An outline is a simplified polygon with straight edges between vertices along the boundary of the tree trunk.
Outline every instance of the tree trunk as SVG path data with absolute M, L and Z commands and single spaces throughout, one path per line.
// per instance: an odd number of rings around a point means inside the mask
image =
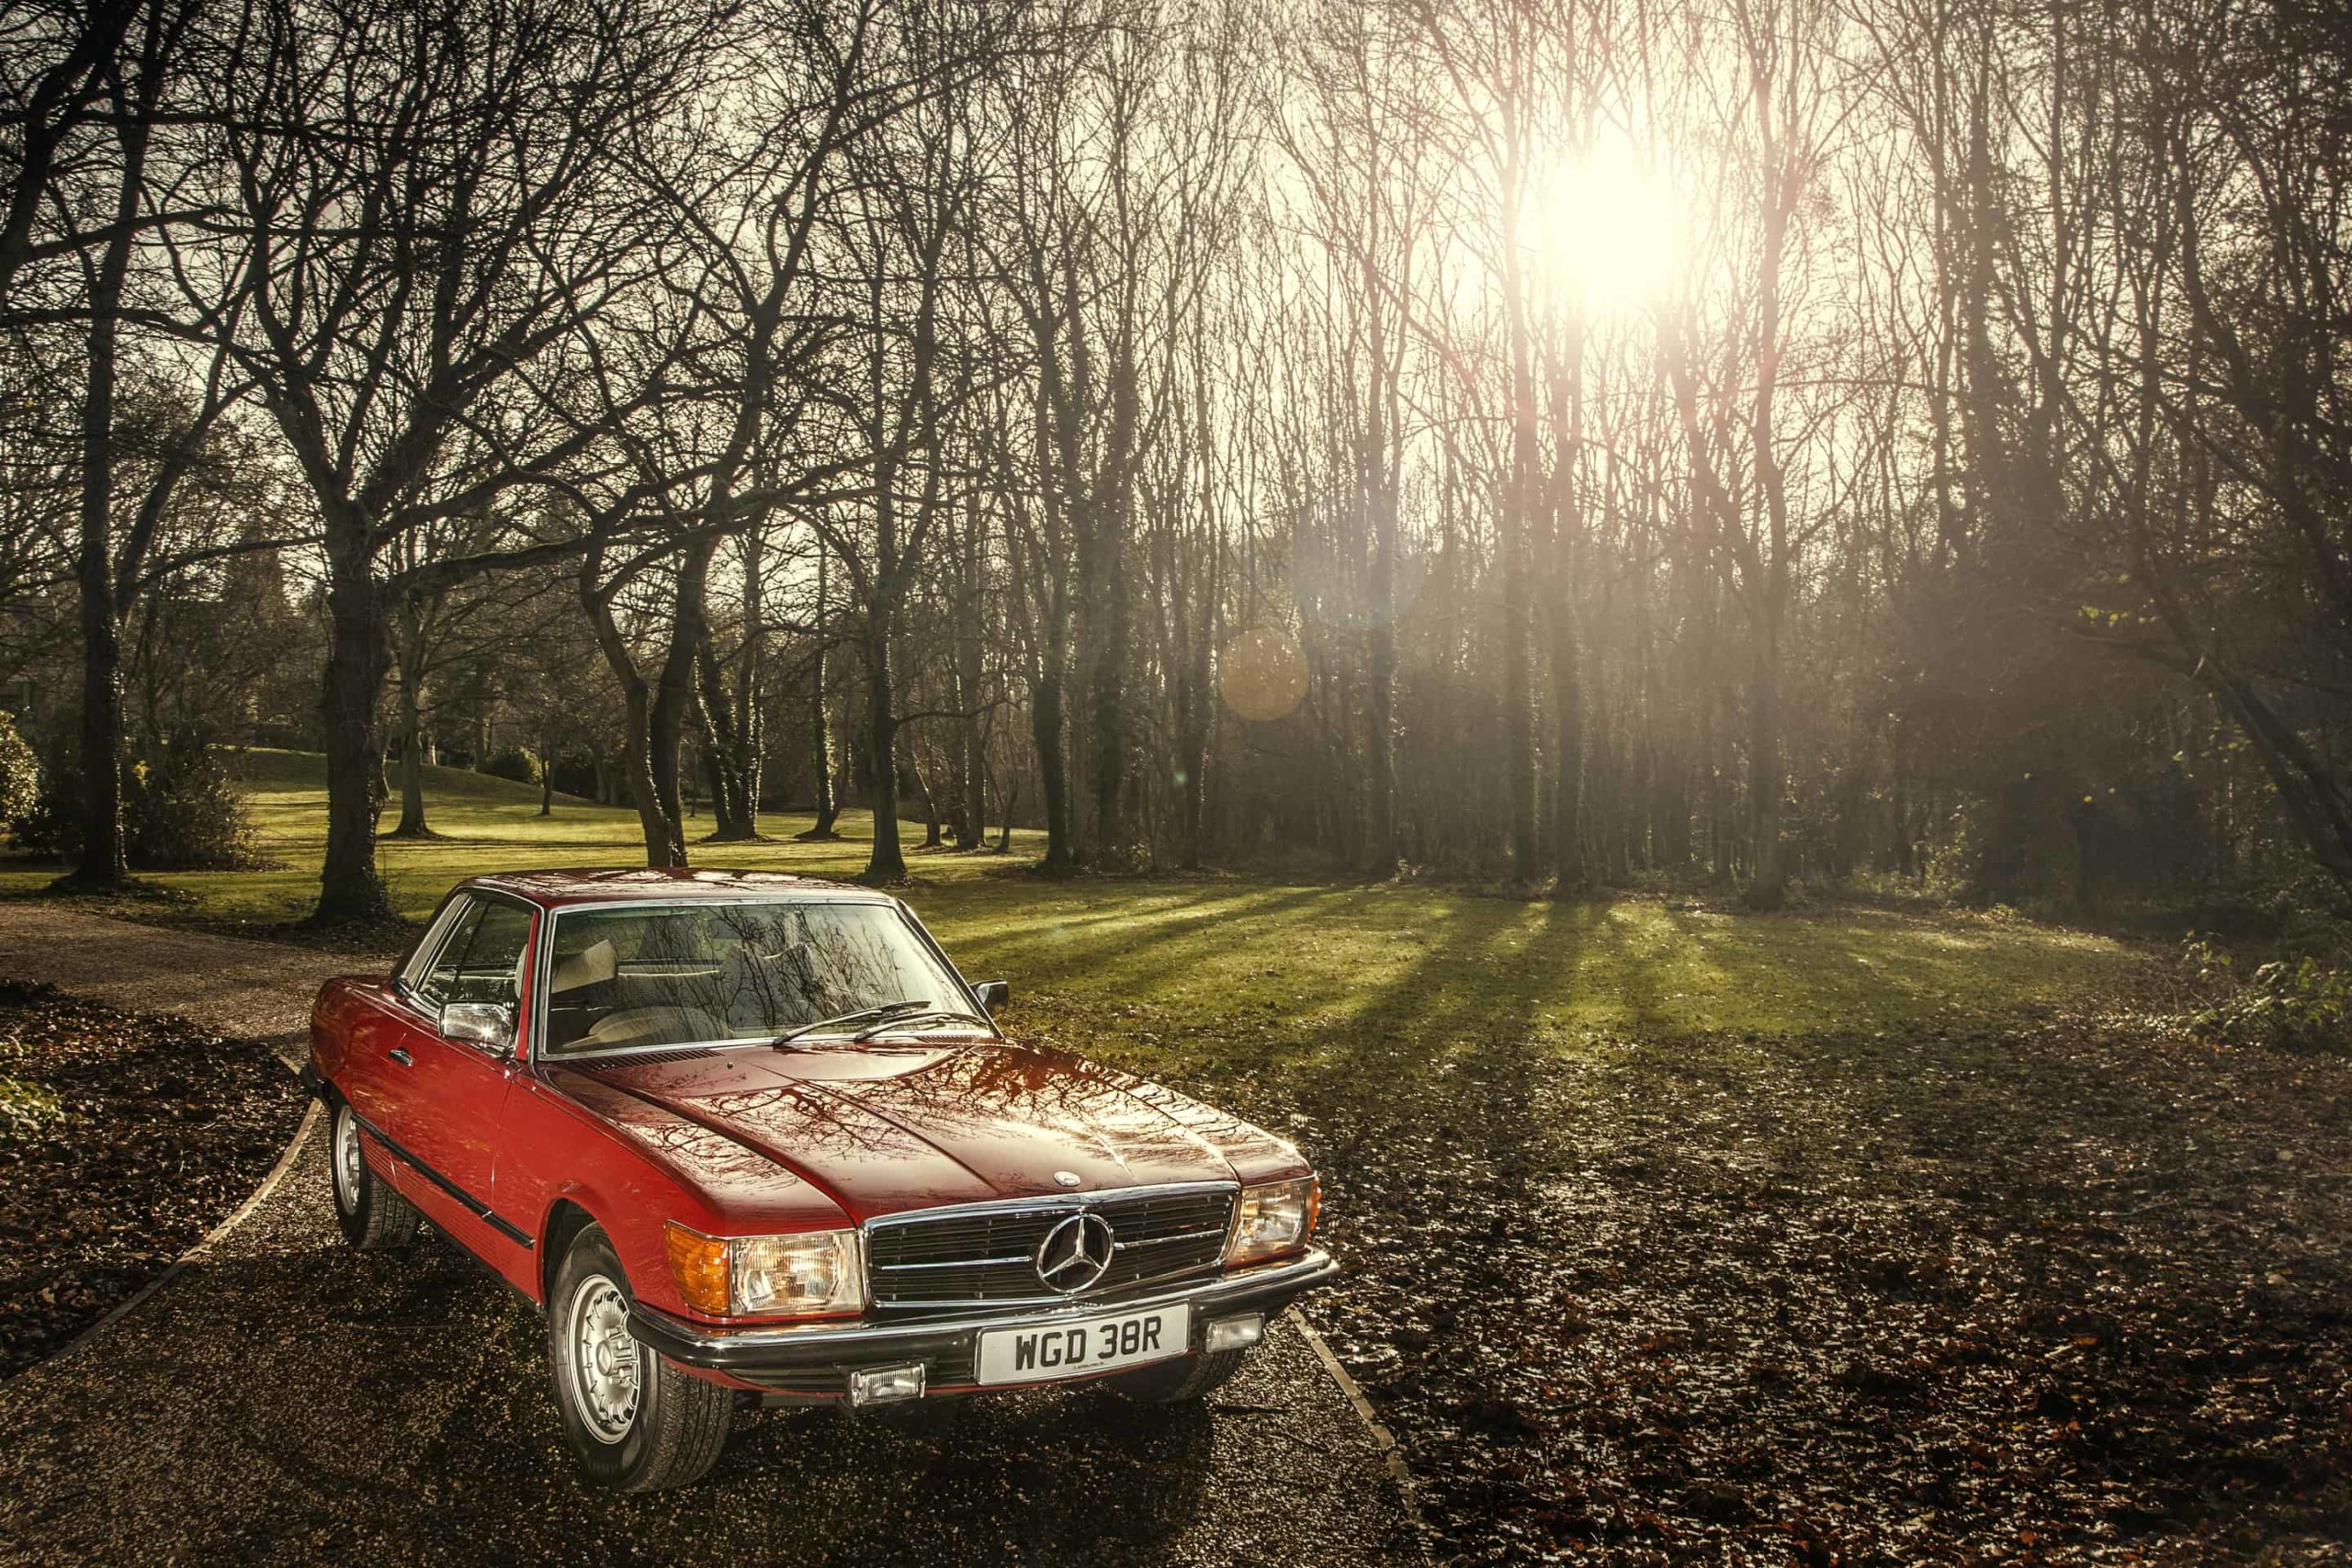
M 897 719 L 890 653 L 890 622 L 887 613 L 869 614 L 867 632 L 869 785 L 874 821 L 871 857 L 860 879 L 870 884 L 884 885 L 905 881 L 907 872 L 899 833 L 896 748 Z
M 421 839 L 434 836 L 427 825 L 422 777 L 423 762 L 422 724 L 417 695 L 413 686 L 405 681 L 401 682 L 401 746 L 400 767 L 402 813 L 391 837 L 401 839 Z
M 828 840 L 839 838 L 836 827 L 840 809 L 838 785 L 834 775 L 833 756 L 834 746 L 824 684 L 824 655 L 819 652 L 814 676 L 817 682 L 810 705 L 810 741 L 812 756 L 814 819 L 811 828 L 797 837 L 808 840 Z
M 921 760 L 920 745 L 910 748 L 910 769 L 922 802 L 926 833 L 921 848 L 936 851 L 944 845 L 944 824 L 938 791 L 934 790 Z
M 75 891 L 105 891 L 121 887 L 128 880 L 127 852 L 122 815 L 120 647 L 111 584 L 107 528 L 100 522 L 93 549 L 85 479 L 84 536 L 77 564 L 81 591 L 84 671 L 80 752 L 83 779 L 82 851 L 77 867 L 58 885 Z
M 1131 626 L 1130 588 L 1125 579 L 1125 517 L 1102 515 L 1098 506 L 1089 553 L 1095 562 L 1091 583 L 1080 602 L 1090 611 L 1084 645 L 1088 665 L 1088 694 L 1091 721 L 1092 840 L 1099 863 L 1125 866 L 1130 852 L 1123 813 L 1128 773 L 1125 666 Z
M 1734 716 L 1732 696 L 1726 688 L 1700 698 L 1701 740 L 1707 782 L 1709 880 L 1719 885 L 1730 882 L 1735 874 L 1736 847 L 1731 829 L 1731 792 L 1732 768 L 1729 736 Z
M 60 886 L 80 891 L 118 889 L 129 879 L 122 815 L 122 708 L 120 667 L 121 610 L 118 602 L 113 560 L 114 415 L 120 305 L 133 240 L 130 225 L 139 210 L 145 131 L 126 129 L 115 216 L 119 231 L 102 254 L 91 298 L 86 390 L 83 414 L 76 577 L 85 667 L 80 745 L 84 791 L 81 858 L 75 869 Z
M 1510 364 L 1510 465 L 1501 519 L 1498 569 L 1502 575 L 1503 715 L 1504 769 L 1507 780 L 1510 848 L 1514 875 L 1522 884 L 1532 883 L 1542 872 L 1536 829 L 1536 774 L 1534 752 L 1528 558 L 1532 525 L 1540 502 L 1537 417 L 1528 308 L 1521 258 L 1521 174 L 1517 166 L 1520 135 L 1507 117 L 1505 133 L 1511 142 L 1514 165 L 1505 175 L 1503 256 L 1506 321 Z
M 1209 677 L 1202 667 L 1207 660 L 1207 636 L 1194 635 L 1188 667 L 1178 672 L 1178 756 L 1181 772 L 1180 804 L 1182 836 L 1182 869 L 1197 872 L 1204 864 L 1205 829 L 1205 778 L 1209 750 Z
M 387 619 L 364 519 L 347 515 L 328 520 L 330 642 L 324 679 L 323 710 L 327 783 L 327 833 L 320 897 L 311 922 L 322 926 L 384 921 L 393 918 L 390 903 L 378 868 L 376 834 L 384 794 L 379 705 L 389 661 Z
M 1395 692 L 1397 667 L 1395 574 L 1398 531 L 1396 478 L 1389 449 L 1387 389 L 1390 373 L 1385 314 L 1370 239 L 1363 254 L 1365 302 L 1370 314 L 1370 374 L 1365 439 L 1366 501 L 1372 515 L 1372 558 L 1370 566 L 1369 688 L 1367 705 L 1368 864 L 1375 876 L 1395 876 L 1399 860 L 1396 814 Z M 1377 216 L 1383 194 L 1374 191 L 1369 210 Z
M 624 769 L 638 816 L 649 867 L 683 863 L 683 848 L 673 818 L 665 815 L 656 786 L 651 760 L 651 695 L 612 611 L 610 600 L 596 588 L 602 551 L 593 551 L 583 561 L 578 581 L 579 599 L 590 620 L 598 646 L 624 697 Z
M 1758 644 L 1751 684 L 1750 817 L 1753 870 L 1745 901 L 1755 909 L 1776 909 L 1786 904 L 1787 878 L 1781 831 L 1781 802 L 1785 785 L 1781 749 L 1777 628 L 1768 617 L 1758 628 Z
M 705 534 L 679 553 L 671 632 L 658 682 L 652 690 L 647 717 L 647 773 L 657 819 L 663 829 L 662 843 L 648 842 L 649 865 L 680 867 L 687 864 L 680 767 L 685 722 L 695 706 L 695 667 L 707 630 L 704 610 L 707 569 L 718 542 L 717 534 Z
M 650 763 L 650 696 L 645 683 L 632 670 L 619 677 L 624 689 L 625 773 L 640 823 L 640 834 L 649 867 L 676 863 L 669 858 L 675 828 L 660 805 Z
M 765 671 L 765 626 L 763 531 L 755 525 L 743 536 L 742 605 L 744 634 L 737 671 L 733 707 L 736 726 L 736 753 L 732 767 L 737 795 L 738 829 L 746 841 L 761 838 L 758 818 L 764 784 L 764 708 L 763 682 Z
M 756 818 L 757 750 L 748 732 L 749 714 L 738 706 L 707 637 L 696 654 L 698 706 L 707 771 L 711 789 L 714 822 L 710 841 L 742 842 L 758 839 Z
M 741 584 L 744 635 L 731 682 L 707 634 L 696 652 L 698 710 L 712 796 L 714 828 L 709 841 L 757 841 L 763 744 L 759 695 L 763 616 L 760 533 L 754 527 L 739 541 L 743 553 Z
M 425 710 L 424 629 L 414 603 L 404 603 L 401 617 L 401 640 L 396 658 L 398 691 L 400 699 L 401 754 L 399 767 L 401 799 L 401 818 L 390 837 L 401 839 L 423 839 L 435 837 L 427 823 L 422 776 L 424 762 L 424 714 Z
M 986 844 L 986 768 L 982 688 L 984 680 L 983 583 L 980 548 L 985 531 L 977 490 L 967 507 L 958 611 L 959 620 L 956 672 L 956 705 L 963 716 L 957 722 L 955 756 L 960 805 L 956 846 L 960 851 L 980 851 Z
M 1077 860 L 1070 832 L 1070 807 L 1064 731 L 1064 677 L 1057 668 L 1040 673 L 1032 684 L 1032 732 L 1039 761 L 1039 780 L 1043 799 L 1048 846 L 1039 870 L 1053 875 L 1068 874 L 1076 869 Z
M 1555 723 L 1557 728 L 1553 824 L 1554 860 L 1556 870 L 1555 896 L 1570 897 L 1583 890 L 1588 878 L 1582 843 L 1583 728 L 1583 691 L 1578 661 L 1576 615 L 1566 581 L 1558 584 L 1551 615 L 1551 659 Z
M 826 625 L 829 551 L 820 546 L 818 555 L 814 627 L 816 641 L 811 671 L 811 696 L 808 718 L 812 764 L 814 820 L 810 829 L 795 837 L 802 840 L 830 840 L 839 838 L 836 826 L 840 809 L 839 792 L 834 771 L 834 743 L 828 704 L 828 651 Z
M 85 418 L 80 533 L 76 561 L 84 662 L 80 750 L 84 790 L 81 857 L 76 869 L 59 885 L 75 890 L 105 891 L 120 887 L 129 878 L 122 817 L 120 631 L 113 589 L 111 537 L 112 469 L 113 311 L 100 310 L 92 330 L 92 364 Z
M 986 848 L 987 771 L 985 754 L 985 736 L 980 718 L 976 714 L 960 726 L 962 756 L 961 780 L 964 797 L 957 828 L 956 848 L 973 852 Z

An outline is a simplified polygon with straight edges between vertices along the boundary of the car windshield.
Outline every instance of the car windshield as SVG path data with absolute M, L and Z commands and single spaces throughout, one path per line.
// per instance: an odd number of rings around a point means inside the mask
M 933 1010 L 970 1020 L 970 1027 L 987 1029 L 960 982 L 894 907 L 853 902 L 777 901 L 712 906 L 594 908 L 564 910 L 555 920 L 547 1005 L 548 1041 L 558 1051 L 772 1039 L 820 1021 L 899 1003 L 908 1026 L 955 1025 L 927 1015 Z M 873 1021 L 842 1024 L 840 1034 L 856 1034 Z

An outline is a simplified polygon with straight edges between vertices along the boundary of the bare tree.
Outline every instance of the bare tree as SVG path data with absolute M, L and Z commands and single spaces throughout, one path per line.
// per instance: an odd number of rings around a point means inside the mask
M 379 712 L 395 584 L 383 568 L 386 549 L 417 528 L 479 511 L 515 487 L 551 484 L 595 446 L 595 425 L 561 416 L 566 350 L 581 328 L 647 282 L 673 218 L 613 152 L 677 103 L 713 32 L 693 11 L 626 6 L 588 15 L 550 8 L 256 4 L 242 24 L 253 54 L 214 85 L 225 200 L 238 216 L 232 237 L 200 264 L 245 279 L 251 297 L 229 343 L 311 491 L 323 531 L 332 635 L 323 685 L 330 820 L 317 920 L 379 919 L 390 911 L 376 865 L 375 829 L 382 795 Z M 445 582 L 573 546 L 526 541 L 424 568 Z

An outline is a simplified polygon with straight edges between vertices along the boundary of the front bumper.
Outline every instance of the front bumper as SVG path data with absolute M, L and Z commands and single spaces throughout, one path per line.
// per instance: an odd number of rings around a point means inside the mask
M 743 1385 L 789 1396 L 821 1399 L 842 1397 L 852 1371 L 861 1368 L 919 1361 L 925 1364 L 932 1393 L 957 1393 L 971 1390 L 978 1334 L 990 1329 L 1044 1327 L 1110 1313 L 1191 1303 L 1194 1350 L 1208 1318 L 1253 1310 L 1271 1316 L 1300 1293 L 1335 1280 L 1340 1267 L 1327 1251 L 1311 1247 L 1303 1257 L 1139 1295 L 1053 1307 L 975 1313 L 903 1322 L 863 1322 L 741 1329 L 712 1329 L 635 1302 L 628 1323 L 633 1339 L 684 1366 L 719 1374 Z

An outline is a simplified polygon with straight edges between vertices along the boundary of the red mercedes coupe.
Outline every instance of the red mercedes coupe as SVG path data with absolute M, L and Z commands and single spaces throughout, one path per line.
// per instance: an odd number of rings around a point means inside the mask
M 1006 985 L 967 984 L 902 902 L 870 890 L 773 874 L 641 870 L 515 873 L 460 884 L 390 976 L 331 980 L 315 1003 L 306 1081 L 332 1114 L 332 1193 L 344 1235 L 362 1248 L 405 1243 L 427 1221 L 544 1312 L 551 1385 L 566 1439 L 591 1479 L 634 1491 L 690 1483 L 718 1459 L 739 1402 L 873 1404 L 1091 1378 L 1150 1403 L 1197 1399 L 1229 1378 L 1272 1314 L 1337 1270 L 1312 1241 L 1319 1203 L 1318 1179 L 1292 1145 L 1179 1093 L 1072 1055 L 1009 1043 L 992 1021 Z

